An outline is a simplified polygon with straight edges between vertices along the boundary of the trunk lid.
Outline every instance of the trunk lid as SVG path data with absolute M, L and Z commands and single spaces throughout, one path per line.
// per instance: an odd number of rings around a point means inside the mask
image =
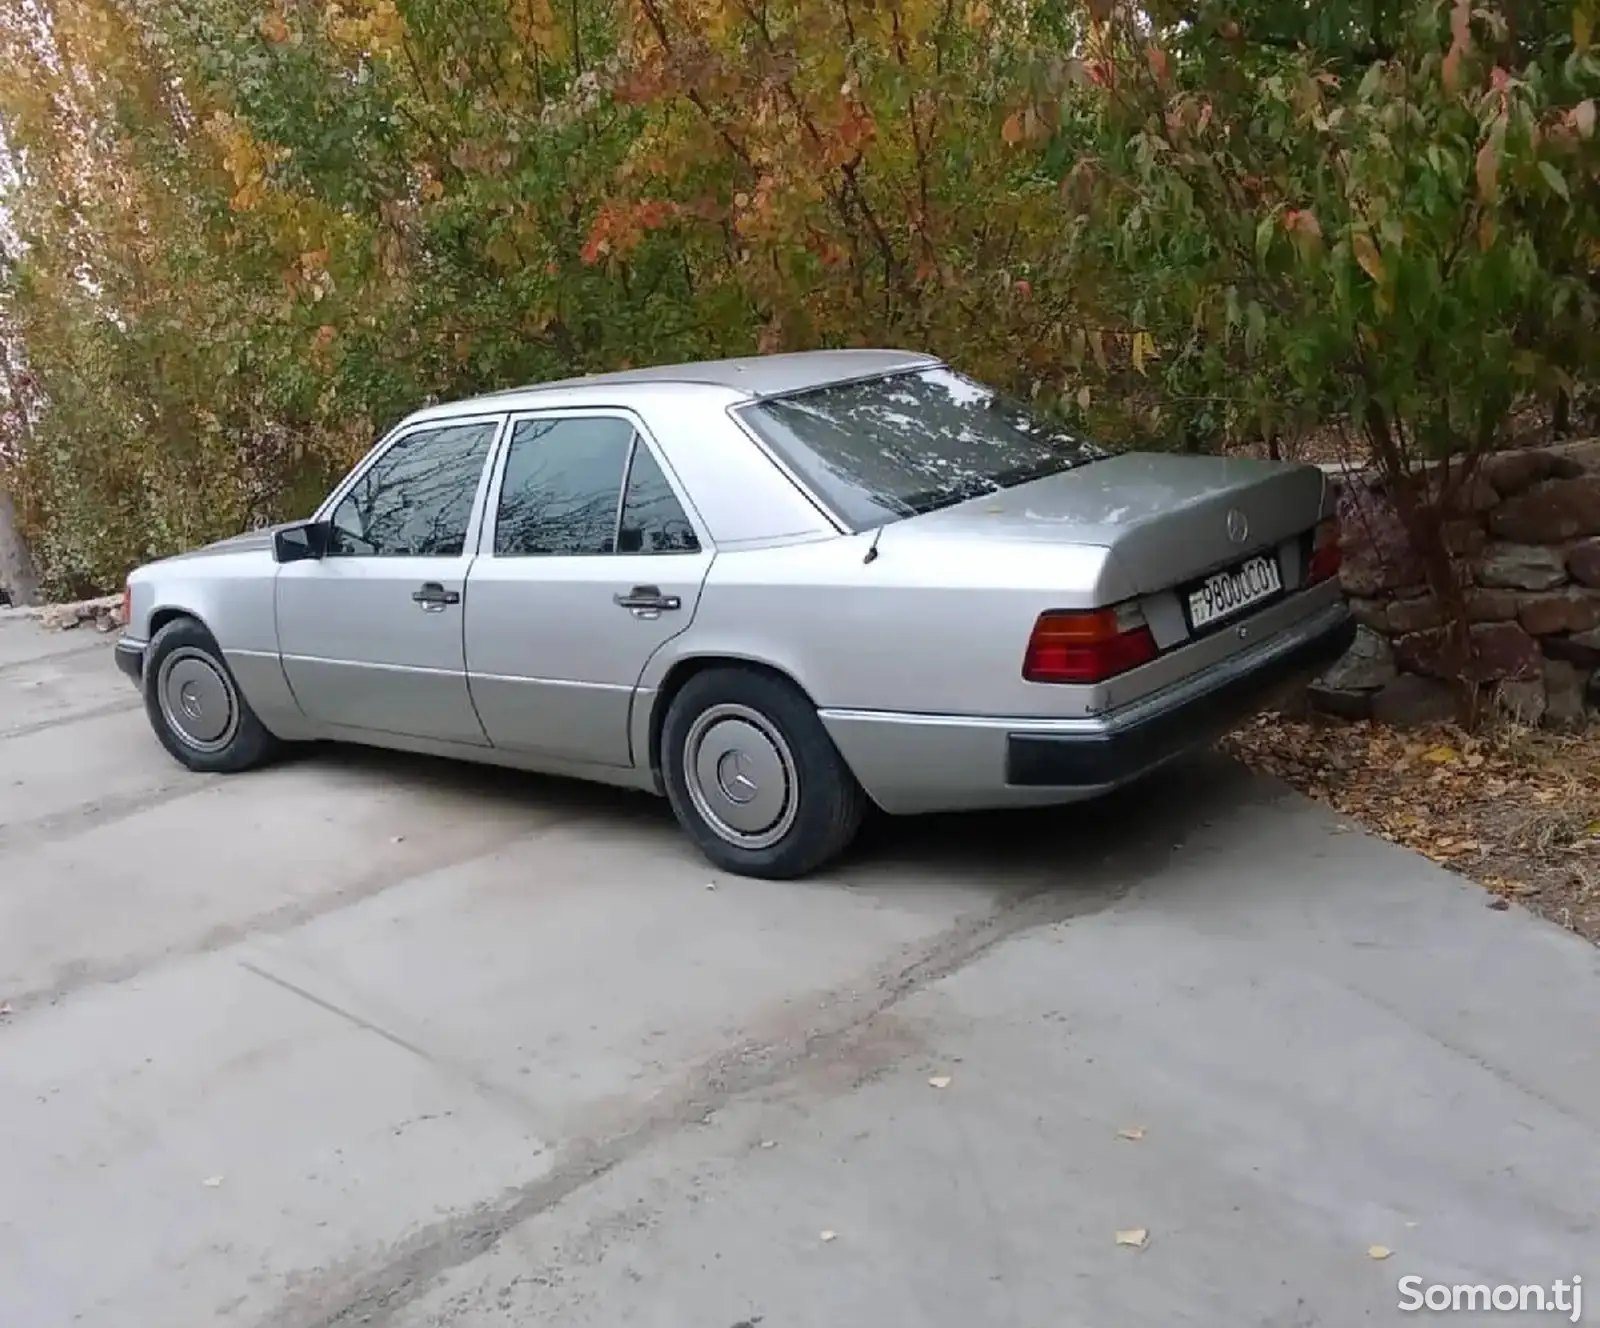
M 1318 467 L 1255 460 L 1149 453 L 1115 455 L 1065 472 L 913 518 L 901 524 L 907 534 L 955 536 L 1046 544 L 1092 545 L 1107 548 L 1117 570 L 1136 595 L 1148 595 L 1173 588 L 1275 546 L 1312 528 L 1323 513 L 1325 479 Z

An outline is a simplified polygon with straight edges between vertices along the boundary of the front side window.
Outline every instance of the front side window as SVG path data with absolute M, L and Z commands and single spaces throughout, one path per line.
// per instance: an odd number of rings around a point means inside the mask
M 942 366 L 859 382 L 836 384 L 746 406 L 742 416 L 790 470 L 854 530 L 868 529 L 1039 479 L 1100 458 L 1106 454 L 1045 421 L 986 386 Z
M 497 427 L 493 421 L 421 430 L 402 438 L 383 453 L 361 476 L 333 511 L 330 556 L 461 556 L 477 492 Z

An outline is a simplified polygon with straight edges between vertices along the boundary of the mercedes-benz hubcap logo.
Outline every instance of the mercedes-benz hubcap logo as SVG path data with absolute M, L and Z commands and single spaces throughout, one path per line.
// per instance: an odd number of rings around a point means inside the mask
M 1226 519 L 1226 530 L 1229 540 L 1236 544 L 1242 544 L 1247 540 L 1249 533 L 1248 521 L 1244 513 L 1237 509 L 1233 509 L 1228 512 Z
M 734 750 L 726 753 L 720 761 L 718 774 L 723 793 L 733 802 L 743 804 L 750 802 L 759 792 L 758 786 L 747 772 L 748 760 L 741 752 Z

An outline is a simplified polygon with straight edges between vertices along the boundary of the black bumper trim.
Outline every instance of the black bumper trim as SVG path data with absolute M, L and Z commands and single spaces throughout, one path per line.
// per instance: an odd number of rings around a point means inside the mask
M 1258 711 L 1281 690 L 1300 680 L 1310 681 L 1343 654 L 1355 636 L 1356 624 L 1349 616 L 1259 667 L 1144 720 L 1099 736 L 1014 734 L 1007 735 L 1006 782 L 1015 787 L 1104 787 L 1127 782 L 1172 757 L 1213 740 Z
M 144 644 L 119 640 L 114 647 L 114 659 L 119 670 L 137 685 L 142 685 L 143 664 L 145 649 Z

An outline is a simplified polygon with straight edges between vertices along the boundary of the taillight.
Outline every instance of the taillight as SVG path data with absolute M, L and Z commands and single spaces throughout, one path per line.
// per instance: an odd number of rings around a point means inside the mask
M 1341 565 L 1338 524 L 1336 520 L 1330 519 L 1319 524 L 1314 532 L 1313 543 L 1308 572 L 1308 584 L 1320 583 L 1337 575 Z
M 124 594 L 122 600 L 121 625 L 126 627 L 131 619 L 131 583 L 125 583 Z
M 1099 682 L 1132 669 L 1155 658 L 1159 652 L 1149 628 L 1136 608 L 1084 611 L 1050 611 L 1040 615 L 1030 636 L 1023 665 L 1023 677 L 1029 682 L 1083 684 Z

